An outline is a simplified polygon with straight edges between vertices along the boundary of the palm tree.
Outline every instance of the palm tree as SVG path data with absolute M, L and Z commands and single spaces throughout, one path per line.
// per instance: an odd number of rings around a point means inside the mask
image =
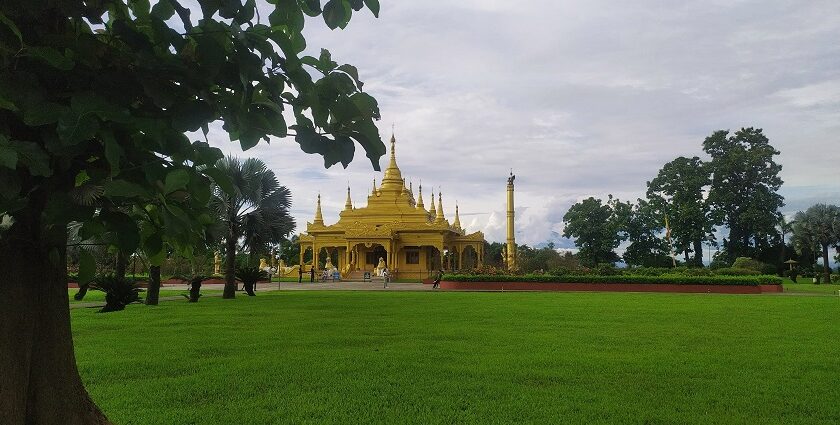
M 225 192 L 216 184 L 213 189 L 214 196 L 211 200 L 211 208 L 215 211 L 224 230 L 225 250 L 225 285 L 223 298 L 234 298 L 236 289 L 235 276 L 236 251 L 241 239 L 243 249 L 248 247 L 252 258 L 269 243 L 277 243 L 294 230 L 295 224 L 293 218 L 288 214 L 291 203 L 291 194 L 287 188 L 280 185 L 274 173 L 259 159 L 250 158 L 243 161 L 229 156 L 218 161 L 215 167 L 230 178 L 233 188 L 232 194 Z
M 781 246 L 779 263 L 780 265 L 780 270 L 784 271 L 784 263 L 786 260 L 786 235 L 793 232 L 793 226 L 797 223 L 793 220 L 788 221 L 785 216 L 781 213 L 777 226 L 778 226 L 781 238 Z
M 800 240 L 813 246 L 819 246 L 822 252 L 825 282 L 830 284 L 831 269 L 829 265 L 828 248 L 840 243 L 840 207 L 835 205 L 817 204 L 812 206 L 804 212 L 798 212 L 795 217 L 794 234 Z

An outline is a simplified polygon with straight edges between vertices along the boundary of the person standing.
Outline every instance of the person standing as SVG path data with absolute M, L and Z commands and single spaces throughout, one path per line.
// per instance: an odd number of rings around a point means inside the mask
M 303 269 L 303 265 L 300 265 L 299 268 L 299 283 L 302 283 Z
M 385 267 L 382 272 L 383 280 L 383 288 L 387 288 L 388 286 L 389 277 L 390 277 L 389 271 L 387 267 Z
M 313 283 L 315 282 L 314 277 L 315 279 L 315 269 L 314 264 L 310 269 L 310 282 Z

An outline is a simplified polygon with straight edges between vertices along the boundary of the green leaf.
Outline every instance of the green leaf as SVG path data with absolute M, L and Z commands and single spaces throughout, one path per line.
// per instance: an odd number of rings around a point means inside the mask
M 91 92 L 80 92 L 72 96 L 71 101 L 71 108 L 78 116 L 83 117 L 90 115 L 94 115 L 104 120 L 125 123 L 129 122 L 130 118 L 128 111 L 116 104 L 98 95 Z
M 31 126 L 37 126 L 49 124 L 57 122 L 60 116 L 69 110 L 66 106 L 56 103 L 43 101 L 31 101 L 26 103 L 24 109 L 23 120 L 26 125 Z
M 23 44 L 22 36 L 19 30 L 16 25 L 1 12 L 0 13 L 0 23 L 2 23 L 15 35 L 18 40 L 20 44 Z
M 160 233 L 156 232 L 147 236 L 143 242 L 143 249 L 147 256 L 151 257 L 156 255 L 160 253 L 163 249 L 163 241 Z
M 190 180 L 189 174 L 186 170 L 182 169 L 176 169 L 167 173 L 164 186 L 166 193 L 171 193 L 177 190 L 185 189 Z
M 174 15 L 175 11 L 170 1 L 165 0 L 161 0 L 154 5 L 151 10 L 151 14 L 155 17 L 164 21 L 170 19 Z
M 50 166 L 50 159 L 46 152 L 39 146 L 36 143 L 20 141 L 12 141 L 12 145 L 18 154 L 18 160 L 29 169 L 30 175 L 47 177 L 53 174 Z
M 203 170 L 203 173 L 207 176 L 212 179 L 219 188 L 226 193 L 231 195 L 235 194 L 235 189 L 232 181 L 230 177 L 217 168 L 211 166 Z
M 294 1 L 286 0 L 276 2 L 275 10 L 269 15 L 269 20 L 272 26 L 277 27 L 285 26 L 289 30 L 285 33 L 292 34 L 298 34 L 303 30 L 304 24 L 304 17 L 305 7 L 299 7 Z
M 74 62 L 72 59 L 65 57 L 62 53 L 55 49 L 50 47 L 43 47 L 37 46 L 35 47 L 31 47 L 27 49 L 30 56 L 40 60 L 59 70 L 68 71 L 74 67 Z
M 385 146 L 381 139 L 378 129 L 371 120 L 363 120 L 353 124 L 353 131 L 351 135 L 365 150 L 369 159 L 370 159 L 374 169 L 380 171 L 379 159 L 385 154 Z
M 80 142 L 91 139 L 95 135 L 99 128 L 99 123 L 92 114 L 84 113 L 81 114 L 73 110 L 68 110 L 59 119 L 57 128 L 57 132 L 61 140 L 68 145 L 74 145 Z
M 192 144 L 193 158 L 193 164 L 198 165 L 213 164 L 224 156 L 220 148 L 210 147 L 208 143 L 196 141 Z
M 13 112 L 17 112 L 19 110 L 17 106 L 12 102 L 0 96 L 0 107 L 1 109 L 5 109 Z
M 197 131 L 205 123 L 212 121 L 214 112 L 210 105 L 205 102 L 197 100 L 190 100 L 173 107 L 173 127 L 180 131 Z
M 329 168 L 333 165 L 339 162 L 346 168 L 352 160 L 355 152 L 355 146 L 353 142 L 349 137 L 343 136 L 336 136 L 334 140 L 327 143 L 327 149 L 324 155 L 325 167 Z
M 4 136 L 0 134 L 0 165 L 10 169 L 15 170 L 17 166 L 18 158 L 17 152 L 14 148 L 9 140 Z
M 111 169 L 111 174 L 115 175 L 119 174 L 120 168 L 120 160 L 124 152 L 122 148 L 116 140 L 110 130 L 101 132 L 101 138 L 104 144 L 105 152 L 105 157 L 109 164 Z
M 94 257 L 89 251 L 82 249 L 79 254 L 79 263 L 78 284 L 83 285 L 87 284 L 93 280 L 96 270 L 96 262 Z
M 350 96 L 350 100 L 354 103 L 365 119 L 380 119 L 380 112 L 377 101 L 371 96 L 369 94 L 360 92 Z
M 328 27 L 333 30 L 337 28 L 345 28 L 351 17 L 351 9 L 346 0 L 329 0 L 324 7 L 323 12 L 323 18 Z
M 104 184 L 105 196 L 109 197 L 140 198 L 146 198 L 150 196 L 149 192 L 145 188 L 140 185 L 123 180 L 115 179 Z
M 118 248 L 126 252 L 133 252 L 139 246 L 140 240 L 140 236 L 139 229 L 135 220 L 126 214 L 121 212 L 110 210 L 104 210 L 100 215 L 107 226 L 109 230 L 113 232 L 116 238 Z
M 356 67 L 348 64 L 344 64 L 336 68 L 339 70 L 351 76 L 360 90 L 362 88 L 363 84 L 359 79 L 358 71 Z
M 318 16 L 322 12 L 320 4 L 320 0 L 299 0 L 299 4 L 302 11 L 307 15 L 311 17 Z
M 364 2 L 368 9 L 372 12 L 374 16 L 378 18 L 380 10 L 380 5 L 378 0 L 364 0 Z

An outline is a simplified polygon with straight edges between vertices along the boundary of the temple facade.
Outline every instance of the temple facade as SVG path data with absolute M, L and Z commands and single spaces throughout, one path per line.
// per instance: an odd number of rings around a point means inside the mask
M 387 267 L 393 278 L 418 279 L 430 278 L 438 270 L 456 270 L 476 267 L 484 260 L 484 234 L 479 231 L 467 234 L 460 224 L 458 205 L 452 223 L 444 216 L 442 194 L 438 193 L 436 207 L 434 192 L 430 196 L 429 209 L 425 207 L 421 185 L 419 186 L 416 199 L 411 185 L 407 186 L 396 161 L 394 135 L 391 139 L 390 161 L 378 188 L 375 180 L 371 191 L 367 197 L 367 205 L 357 209 L 353 205 L 349 186 L 344 208 L 337 223 L 330 225 L 325 224 L 322 214 L 319 193 L 314 221 L 307 224 L 306 232 L 299 236 L 300 248 L 300 264 L 312 263 L 303 259 L 311 256 L 320 270 L 333 266 L 340 271 L 345 279 L 361 279 L 365 272 L 380 273 L 383 267 Z

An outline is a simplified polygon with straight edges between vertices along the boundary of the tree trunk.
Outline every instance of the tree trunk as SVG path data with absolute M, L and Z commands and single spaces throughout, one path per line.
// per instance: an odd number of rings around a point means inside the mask
M 223 293 L 223 298 L 228 299 L 235 298 L 236 285 L 235 276 L 236 244 L 238 238 L 236 234 L 235 225 L 231 223 L 228 230 L 228 235 L 226 240 L 225 265 L 225 285 Z
M 703 267 L 703 245 L 702 247 L 703 239 L 699 239 L 694 241 L 693 246 L 694 244 L 694 262 L 695 266 L 699 267 Z
M 0 287 L 0 378 L 0 424 L 109 424 L 108 420 L 90 398 L 83 385 L 76 366 L 70 323 L 66 267 L 66 232 L 62 229 L 54 232 L 50 241 L 42 234 L 37 212 L 22 217 L 0 238 L 0 268 L 5 275 Z
M 823 257 L 824 269 L 825 283 L 830 284 L 831 282 L 831 269 L 829 263 L 828 244 L 822 244 L 822 253 Z
M 685 265 L 688 266 L 691 264 L 690 261 L 689 249 L 685 249 L 684 251 L 684 255 Z
M 128 261 L 128 257 L 126 256 L 124 251 L 118 249 L 116 260 L 115 271 L 114 275 L 117 279 L 121 280 L 125 280 Z
M 785 260 L 786 255 L 785 254 L 786 251 L 785 236 L 783 232 L 782 237 L 782 242 L 780 252 L 779 265 L 778 269 L 779 273 L 779 277 L 783 277 L 785 274 L 785 268 L 784 270 L 786 258 Z
M 159 294 L 161 282 L 160 272 L 161 270 L 160 266 L 150 266 L 149 271 L 149 276 L 148 287 L 146 293 L 145 305 L 158 305 L 159 299 Z

